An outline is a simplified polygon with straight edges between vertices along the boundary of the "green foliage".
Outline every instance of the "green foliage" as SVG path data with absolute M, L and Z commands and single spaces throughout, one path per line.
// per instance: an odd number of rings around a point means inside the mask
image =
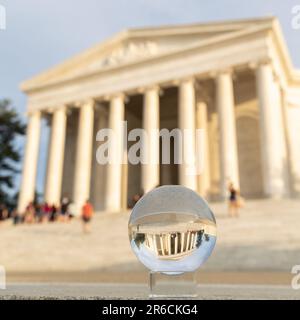
M 16 143 L 16 138 L 21 135 L 25 135 L 25 126 L 20 118 L 18 114 L 11 105 L 11 102 L 8 100 L 0 100 L 0 203 L 3 203 L 10 207 L 15 201 L 15 197 L 9 197 L 7 192 L 14 188 L 14 180 L 15 176 L 19 173 L 17 166 L 21 159 L 21 153 Z

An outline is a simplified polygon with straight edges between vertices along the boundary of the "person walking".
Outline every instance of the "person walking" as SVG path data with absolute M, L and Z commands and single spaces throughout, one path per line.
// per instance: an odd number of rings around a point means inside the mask
M 38 203 L 36 203 L 35 206 L 35 222 L 39 222 L 38 223 L 42 222 L 43 216 L 42 205 Z
M 61 202 L 60 219 L 63 222 L 65 222 L 69 220 L 69 213 L 68 211 L 70 203 L 69 199 L 66 197 L 64 197 Z
M 93 208 L 92 204 L 91 204 L 88 199 L 82 207 L 82 210 L 81 215 L 83 226 L 83 232 L 86 233 L 90 233 L 90 223 L 93 216 L 94 211 Z
M 139 193 L 133 195 L 132 200 L 132 208 L 135 206 L 138 201 L 142 198 L 144 194 L 144 190 L 142 188 Z
M 51 207 L 50 205 L 49 217 L 48 215 L 49 222 L 55 222 L 57 218 L 57 213 L 58 209 L 54 203 Z
M 51 210 L 51 209 L 50 205 L 46 202 L 43 203 L 45 204 L 43 204 L 41 209 L 42 211 L 42 215 L 41 222 L 43 222 L 43 223 L 48 221 L 49 219 L 50 214 Z
M 5 205 L 4 204 L 0 204 L 0 222 L 3 221 L 5 221 L 8 217 L 8 211 Z
M 24 218 L 25 222 L 30 224 L 34 222 L 35 218 L 35 207 L 33 202 L 30 202 L 27 206 L 25 212 Z
M 238 217 L 239 215 L 239 203 L 238 199 L 239 195 L 239 191 L 235 188 L 233 183 L 231 181 L 228 186 L 229 196 L 229 216 L 232 217 Z

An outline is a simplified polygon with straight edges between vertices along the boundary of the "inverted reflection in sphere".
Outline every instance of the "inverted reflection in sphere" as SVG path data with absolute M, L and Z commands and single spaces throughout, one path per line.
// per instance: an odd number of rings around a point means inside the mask
M 142 197 L 134 207 L 129 220 L 129 236 L 132 249 L 140 261 L 150 270 L 170 274 L 188 272 L 194 271 L 202 265 L 211 254 L 216 242 L 216 222 L 214 216 L 207 203 L 195 192 L 185 187 L 176 185 L 162 186 L 151 191 Z

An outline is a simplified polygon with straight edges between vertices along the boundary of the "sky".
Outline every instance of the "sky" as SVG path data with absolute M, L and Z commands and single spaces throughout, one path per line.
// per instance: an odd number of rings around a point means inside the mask
M 120 31 L 127 28 L 175 24 L 198 23 L 212 21 L 270 16 L 277 16 L 281 24 L 294 66 L 300 68 L 300 29 L 292 28 L 292 20 L 294 16 L 292 10 L 296 5 L 300 6 L 300 0 L 253 0 L 249 1 L 233 0 L 113 0 L 87 0 L 83 1 L 73 0 L 0 0 L 0 5 L 6 9 L 6 30 L 0 30 L 0 99 L 9 98 L 18 111 L 24 116 L 26 109 L 26 96 L 18 89 L 21 82 L 42 71 L 110 37 Z M 49 133 L 43 124 L 38 172 L 37 189 L 42 192 L 45 171 L 47 143 Z M 18 145 L 22 150 L 24 143 L 24 139 L 18 139 Z M 20 177 L 16 175 L 16 186 L 18 186 Z

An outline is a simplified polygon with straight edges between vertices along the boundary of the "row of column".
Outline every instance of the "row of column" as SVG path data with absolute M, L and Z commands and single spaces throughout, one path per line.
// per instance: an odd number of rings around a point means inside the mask
M 197 242 L 197 231 L 189 231 L 187 232 L 177 233 L 173 234 L 167 233 L 169 234 L 158 234 L 160 235 L 152 234 L 147 234 L 146 236 L 145 245 L 150 249 L 156 253 L 156 255 L 163 256 L 170 256 L 185 253 L 195 249 Z
M 282 118 L 278 94 L 276 101 L 274 93 L 277 89 L 274 83 L 272 67 L 269 63 L 257 67 L 257 90 L 261 122 L 261 136 L 264 188 L 266 195 L 275 195 L 284 192 L 282 155 L 284 151 L 284 139 Z M 230 71 L 223 71 L 216 76 L 216 102 L 219 119 L 220 140 L 221 194 L 225 197 L 227 190 L 227 186 L 229 179 L 239 188 L 239 176 L 237 143 L 235 119 L 233 83 Z M 79 124 L 75 164 L 74 201 L 79 207 L 89 198 L 92 156 L 94 113 L 94 101 L 87 101 L 80 108 Z M 120 123 L 124 121 L 125 113 L 124 95 L 117 95 L 111 99 L 109 113 L 109 126 L 115 133 L 118 143 L 114 144 L 111 153 L 115 162 L 108 165 L 107 178 L 106 209 L 112 211 L 118 211 L 121 207 L 122 191 L 121 187 L 122 182 L 123 133 Z M 144 93 L 143 127 L 149 134 L 147 154 L 147 164 L 142 164 L 142 189 L 147 192 L 159 184 L 159 133 L 155 134 L 155 130 L 159 131 L 159 87 L 151 87 Z M 66 107 L 53 111 L 51 141 L 46 185 L 45 190 L 45 200 L 50 203 L 59 203 L 61 195 L 66 127 Z M 18 210 L 22 213 L 28 203 L 33 200 L 34 196 L 40 133 L 40 123 L 41 115 L 39 111 L 30 114 L 27 132 L 27 141 L 25 153 L 22 181 L 20 192 Z M 207 107 L 205 102 L 201 101 L 196 105 L 195 91 L 193 79 L 185 79 L 179 86 L 178 112 L 179 120 L 179 129 L 183 131 L 187 129 L 195 132 L 196 126 L 203 129 L 207 136 Z M 209 158 L 205 160 L 204 174 L 199 177 L 194 174 L 188 174 L 188 166 L 199 158 L 196 154 L 196 142 L 194 134 L 183 141 L 184 161 L 179 167 L 179 183 L 194 190 L 199 189 L 199 181 L 204 194 L 209 185 Z M 208 141 L 205 135 L 204 140 L 206 150 L 203 151 L 208 155 Z

